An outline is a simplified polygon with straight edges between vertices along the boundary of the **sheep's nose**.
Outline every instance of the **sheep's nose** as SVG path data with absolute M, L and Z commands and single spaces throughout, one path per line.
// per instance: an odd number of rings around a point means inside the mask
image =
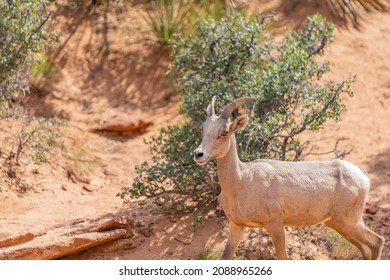
M 201 151 L 195 150 L 194 153 L 195 158 L 198 159 L 203 157 L 204 155 L 205 154 Z

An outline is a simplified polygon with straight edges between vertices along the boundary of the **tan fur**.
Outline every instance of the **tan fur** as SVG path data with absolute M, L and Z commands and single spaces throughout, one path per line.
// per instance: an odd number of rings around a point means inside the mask
M 204 165 L 211 160 L 216 159 L 218 176 L 221 188 L 219 201 L 229 221 L 231 228 L 227 244 L 222 259 L 232 259 L 238 245 L 244 228 L 249 227 L 262 227 L 266 229 L 272 238 L 276 253 L 277 259 L 287 259 L 284 230 L 284 226 L 306 226 L 323 223 L 339 232 L 359 249 L 365 259 L 380 259 L 384 243 L 384 238 L 376 234 L 365 226 L 362 217 L 364 207 L 368 196 L 370 181 L 366 173 L 350 162 L 341 160 L 296 162 L 287 162 L 272 160 L 258 160 L 244 163 L 238 158 L 235 136 L 234 132 L 245 127 L 248 120 L 246 115 L 237 117 L 232 123 L 215 115 L 212 103 L 208 109 L 208 117 L 202 126 L 203 141 L 194 152 L 195 161 L 200 165 Z

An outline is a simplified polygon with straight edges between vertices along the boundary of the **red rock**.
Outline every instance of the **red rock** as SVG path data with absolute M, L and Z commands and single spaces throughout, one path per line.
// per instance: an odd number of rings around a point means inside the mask
M 373 205 L 369 206 L 365 209 L 366 213 L 374 215 L 378 212 L 379 208 L 376 206 Z
M 111 215 L 99 219 L 67 221 L 43 232 L 39 234 L 27 233 L 0 241 L 0 243 L 3 247 L 0 251 L 0 260 L 9 259 L 15 260 L 22 259 L 32 259 L 36 260 L 49 259 L 56 259 L 105 244 L 122 239 L 126 239 L 126 241 L 115 243 L 119 246 L 129 248 L 136 245 L 129 238 L 134 236 L 134 221 L 126 216 L 120 216 Z
M 154 125 L 152 121 L 145 120 L 128 116 L 115 116 L 110 119 L 98 127 L 92 129 L 93 132 L 108 132 L 125 133 L 145 130 L 148 126 Z

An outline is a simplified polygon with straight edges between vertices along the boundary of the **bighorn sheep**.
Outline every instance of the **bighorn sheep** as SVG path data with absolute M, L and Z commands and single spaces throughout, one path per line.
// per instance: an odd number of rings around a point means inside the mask
M 351 163 L 343 160 L 292 162 L 259 159 L 251 162 L 241 162 L 238 156 L 235 135 L 235 131 L 244 129 L 248 121 L 248 115 L 241 115 L 231 122 L 228 118 L 233 111 L 241 105 L 247 102 L 253 102 L 257 99 L 245 97 L 238 99 L 227 105 L 220 116 L 216 115 L 214 109 L 215 96 L 207 109 L 207 120 L 201 125 L 202 137 L 202 143 L 194 152 L 194 160 L 201 166 L 206 164 L 212 159 L 217 159 L 217 172 L 221 189 L 219 201 L 230 223 L 230 232 L 222 259 L 231 259 L 235 252 L 245 227 L 262 227 L 266 229 L 273 241 L 277 259 L 287 259 L 284 226 L 306 226 L 318 224 L 324 222 L 327 226 L 336 230 L 359 249 L 365 259 L 380 259 L 384 243 L 384 238 L 375 233 L 365 226 L 362 216 L 370 185 L 370 180 L 364 171 Z

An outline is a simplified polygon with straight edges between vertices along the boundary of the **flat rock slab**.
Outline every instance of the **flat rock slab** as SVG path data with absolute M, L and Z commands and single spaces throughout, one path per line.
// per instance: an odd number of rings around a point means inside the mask
M 46 231 L 39 233 L 26 233 L 19 236 L 10 237 L 0 241 L 0 260 L 13 259 L 11 260 L 31 259 L 36 260 L 55 259 L 80 252 L 91 248 L 105 244 L 124 238 L 128 238 L 134 236 L 134 221 L 125 216 L 117 216 L 113 215 L 103 217 L 98 219 L 84 220 L 81 219 L 69 221 L 58 225 Z
M 29 241 L 42 234 L 29 232 L 20 235 L 12 236 L 2 240 L 0 240 L 0 251 L 2 247 L 6 247 L 22 243 Z
M 140 132 L 144 131 L 149 126 L 153 125 L 152 121 L 145 120 L 128 116 L 114 116 L 103 123 L 99 126 L 91 129 L 92 132 L 106 132 L 121 133 Z

